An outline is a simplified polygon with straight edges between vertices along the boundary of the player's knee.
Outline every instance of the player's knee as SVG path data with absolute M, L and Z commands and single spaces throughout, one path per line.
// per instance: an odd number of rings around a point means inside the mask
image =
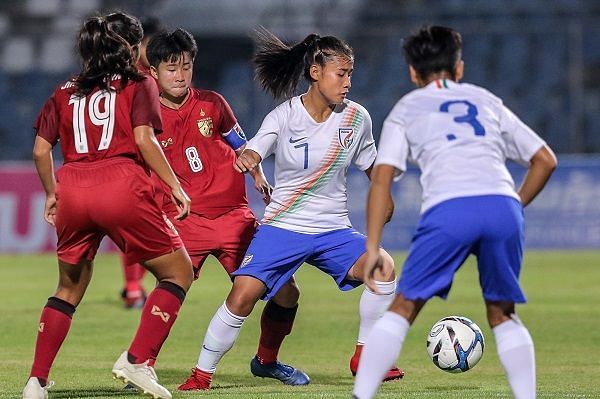
M 391 255 L 390 255 L 384 250 L 380 248 L 380 253 L 383 261 L 383 265 L 382 269 L 378 270 L 375 275 L 375 279 L 379 281 L 393 281 L 395 278 L 395 264 L 394 260 Z
M 299 288 L 294 280 L 289 280 L 277 293 L 273 299 L 277 304 L 286 308 L 291 308 L 296 306 L 298 302 L 300 294 Z
M 243 317 L 248 316 L 252 311 L 256 303 L 264 293 L 265 289 L 261 282 L 241 275 L 234 280 L 234 284 L 226 300 L 226 304 L 229 310 L 235 315 Z

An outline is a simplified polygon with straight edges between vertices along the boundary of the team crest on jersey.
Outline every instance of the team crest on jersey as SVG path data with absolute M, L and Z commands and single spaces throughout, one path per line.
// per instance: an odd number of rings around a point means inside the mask
M 199 131 L 203 136 L 207 137 L 211 137 L 213 132 L 213 121 L 211 117 L 205 117 L 206 113 L 201 108 L 200 113 L 201 119 L 197 120 L 197 124 Z
M 352 128 L 339 128 L 338 131 L 338 136 L 340 144 L 344 149 L 349 149 L 353 142 L 354 138 L 354 129 Z
M 246 255 L 243 260 L 240 266 L 240 268 L 245 266 L 251 262 L 253 258 L 253 255 Z

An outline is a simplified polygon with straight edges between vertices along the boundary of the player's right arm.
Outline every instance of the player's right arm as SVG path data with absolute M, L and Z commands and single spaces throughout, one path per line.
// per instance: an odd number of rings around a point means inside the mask
M 191 201 L 189 197 L 182 188 L 178 179 L 167 161 L 158 141 L 155 136 L 153 127 L 147 126 L 138 126 L 133 129 L 136 144 L 139 149 L 142 156 L 147 165 L 155 172 L 162 181 L 170 187 L 174 202 L 177 206 L 179 210 L 179 214 L 174 218 L 181 220 L 188 216 L 190 212 Z
M 383 265 L 383 259 L 381 258 L 380 247 L 384 224 L 388 221 L 388 214 L 389 199 L 391 195 L 391 185 L 397 169 L 392 165 L 381 164 L 375 166 L 371 174 L 371 183 L 368 195 L 367 204 L 367 241 L 366 246 L 367 258 L 364 268 L 364 275 L 363 280 L 368 287 L 375 292 L 378 292 L 374 282 L 374 274 L 377 269 L 382 269 Z
M 155 131 L 162 131 L 162 125 L 158 90 L 154 81 L 149 78 L 147 78 L 137 84 L 132 106 L 131 117 L 135 142 L 145 162 L 157 175 L 164 183 L 170 187 L 173 201 L 180 211 L 175 218 L 181 220 L 188 216 L 190 212 L 191 201 L 189 197 L 182 188 L 179 181 L 168 162 L 155 135 Z
M 46 197 L 44 211 L 44 217 L 46 222 L 54 226 L 55 225 L 56 207 L 56 197 L 55 193 L 56 183 L 54 173 L 52 153 L 52 144 L 40 136 L 36 136 L 33 152 L 33 157 L 36 169 L 46 194 Z

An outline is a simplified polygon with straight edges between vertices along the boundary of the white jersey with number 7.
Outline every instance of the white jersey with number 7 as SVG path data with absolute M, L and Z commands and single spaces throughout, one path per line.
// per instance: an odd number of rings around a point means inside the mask
M 270 204 L 266 208 L 262 223 L 302 233 L 317 234 L 337 229 L 351 227 L 348 215 L 346 180 L 347 170 L 352 162 L 361 170 L 366 170 L 374 163 L 376 153 L 370 116 L 364 107 L 357 103 L 347 100 L 337 106 L 326 121 L 318 123 L 310 116 L 302 103 L 300 96 L 296 96 L 278 106 L 266 116 L 258 132 L 248 143 L 247 148 L 257 152 L 264 159 L 271 154 L 275 154 L 275 163 L 274 190 Z

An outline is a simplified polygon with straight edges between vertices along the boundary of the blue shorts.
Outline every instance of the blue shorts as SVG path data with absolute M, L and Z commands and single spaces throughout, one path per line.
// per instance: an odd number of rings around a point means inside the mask
M 366 237 L 351 228 L 341 229 L 319 234 L 309 234 L 299 233 L 267 225 L 261 225 L 255 234 L 240 267 L 232 276 L 251 276 L 263 282 L 267 288 L 263 299 L 267 300 L 273 297 L 286 282 L 290 280 L 301 265 L 305 262 L 330 275 L 336 282 L 340 290 L 344 291 L 352 289 L 362 284 L 361 281 L 347 279 L 348 271 L 365 251 Z
M 524 225 L 523 208 L 517 200 L 511 197 L 496 195 L 465 197 L 445 201 L 426 211 L 420 220 L 398 283 L 397 293 L 402 293 L 405 298 L 412 300 L 422 299 L 427 300 L 434 296 L 446 298 L 450 290 L 455 273 L 471 253 L 477 257 L 480 285 L 485 299 L 492 301 L 509 301 L 517 303 L 526 303 L 526 298 L 520 287 L 519 282 L 524 242 Z

